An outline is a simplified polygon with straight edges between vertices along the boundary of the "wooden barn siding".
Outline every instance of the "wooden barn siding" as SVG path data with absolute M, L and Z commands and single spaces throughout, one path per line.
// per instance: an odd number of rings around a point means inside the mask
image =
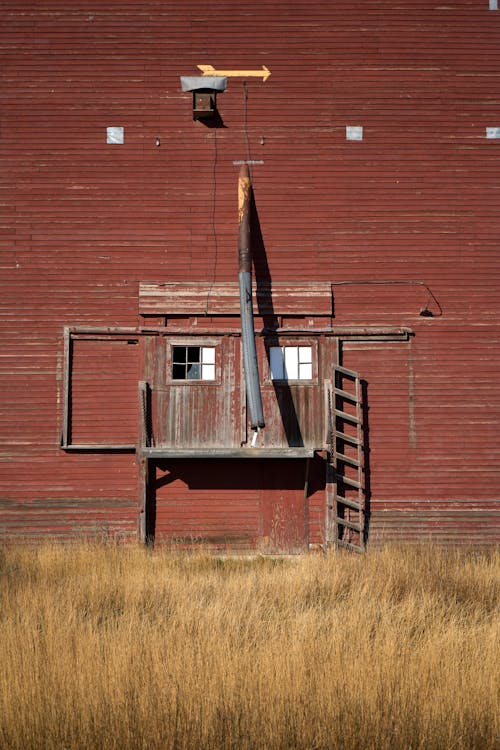
M 69 388 L 71 397 L 68 421 L 71 445 L 135 445 L 137 441 L 138 383 L 140 375 L 139 370 L 139 340 L 131 338 L 113 339 L 108 336 L 100 339 L 73 338 L 71 343 L 70 380 Z
M 242 415 L 242 396 L 240 384 L 240 343 L 238 338 L 229 336 L 188 338 L 180 336 L 161 338 L 158 343 L 162 355 L 156 360 L 163 363 L 162 371 L 156 368 L 156 382 L 153 386 L 153 409 L 157 410 L 153 425 L 155 445 L 180 448 L 227 447 L 240 447 L 243 437 L 241 429 Z M 215 350 L 215 382 L 194 383 L 190 381 L 172 382 L 171 348 L 176 345 L 187 345 L 191 343 L 197 346 L 213 346 Z
M 256 549 L 261 552 L 278 553 L 283 552 L 292 553 L 306 551 L 309 528 L 309 519 L 304 499 L 305 461 L 293 459 L 265 460 L 255 465 L 255 461 L 237 460 L 228 463 L 217 460 L 180 461 L 173 465 L 166 464 L 156 469 L 156 541 L 184 547 L 199 543 L 210 549 Z M 315 461 L 308 469 L 312 479 L 315 473 Z
M 428 539 L 450 542 L 460 541 L 481 544 L 498 542 L 500 509 L 497 497 L 499 456 L 498 445 L 498 373 L 493 363 L 498 354 L 481 339 L 479 345 L 469 338 L 468 346 L 458 340 L 441 353 L 437 353 L 418 336 L 407 344 L 345 344 L 343 361 L 348 367 L 356 369 L 367 383 L 366 401 L 368 420 L 370 540 L 371 544 L 392 539 Z M 462 369 L 461 377 L 450 378 L 451 360 Z
M 378 540 L 404 533 L 422 535 L 443 506 L 452 514 L 435 521 L 436 537 L 484 540 L 493 528 L 489 513 L 498 499 L 499 393 L 498 266 L 500 141 L 485 139 L 486 126 L 500 126 L 500 12 L 489 11 L 487 0 L 328 2 L 190 2 L 109 2 L 92 6 L 66 0 L 10 1 L 4 4 L 1 52 L 2 292 L 1 528 L 11 533 L 71 534 L 99 525 L 135 534 L 136 472 L 133 455 L 67 455 L 61 452 L 63 324 L 135 325 L 139 281 L 235 280 L 237 161 L 252 158 L 255 197 L 266 256 L 256 255 L 256 269 L 276 281 L 426 281 L 444 311 L 432 320 L 418 317 L 428 298 L 422 286 L 334 286 L 337 324 L 404 324 L 412 327 L 416 447 L 400 446 L 384 427 L 389 413 L 397 434 L 408 415 L 401 349 L 394 348 L 394 372 L 377 352 L 346 351 L 345 360 L 367 377 L 371 402 L 373 527 Z M 225 129 L 211 129 L 191 121 L 190 96 L 180 92 L 179 75 L 197 73 L 197 63 L 225 69 L 255 69 L 265 64 L 273 74 L 265 84 L 248 78 L 246 100 L 241 78 L 229 79 L 228 90 L 218 98 Z M 105 127 L 125 126 L 124 146 L 107 145 Z M 345 125 L 363 125 L 363 142 L 346 142 Z

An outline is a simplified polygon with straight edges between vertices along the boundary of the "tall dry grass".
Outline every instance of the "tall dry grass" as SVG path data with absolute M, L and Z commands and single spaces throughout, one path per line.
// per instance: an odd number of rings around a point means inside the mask
M 162 748 L 265 749 L 283 748 L 464 749 L 498 747 L 498 553 L 442 552 L 431 548 L 384 549 L 359 557 L 341 554 L 303 557 L 295 561 L 251 560 L 219 560 L 201 555 L 180 555 L 131 547 L 87 544 L 71 546 L 5 547 L 0 554 L 0 747 L 16 749 Z

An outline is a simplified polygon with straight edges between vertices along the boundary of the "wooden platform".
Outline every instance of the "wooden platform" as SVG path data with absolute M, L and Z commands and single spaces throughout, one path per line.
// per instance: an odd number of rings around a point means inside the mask
M 169 448 L 156 447 L 154 448 L 145 448 L 141 451 L 144 456 L 148 458 L 165 458 L 186 459 L 193 458 L 214 459 L 221 458 L 225 459 L 232 458 L 239 459 L 243 458 L 253 459 L 310 458 L 314 457 L 315 450 L 311 448 L 278 448 L 274 449 L 270 448 L 213 448 L 191 449 Z

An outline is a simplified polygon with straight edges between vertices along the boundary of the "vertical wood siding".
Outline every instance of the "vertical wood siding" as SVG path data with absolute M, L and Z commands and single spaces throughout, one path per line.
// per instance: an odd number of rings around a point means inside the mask
M 236 181 L 241 161 L 251 160 L 258 230 L 254 261 L 258 277 L 272 282 L 333 281 L 336 325 L 407 325 L 415 332 L 410 345 L 346 347 L 344 357 L 368 382 L 373 539 L 379 542 L 396 537 L 484 542 L 498 538 L 499 463 L 499 330 L 500 140 L 486 138 L 486 127 L 500 127 L 500 12 L 490 11 L 487 0 L 327 2 L 270 0 L 166 3 L 153 0 L 111 0 L 91 6 L 76 0 L 9 0 L 4 3 L 0 77 L 1 239 L 1 296 L 0 529 L 9 534 L 75 534 L 103 528 L 129 535 L 135 534 L 136 472 L 133 455 L 64 454 L 59 448 L 63 403 L 63 325 L 133 326 L 137 323 L 139 281 L 236 281 Z M 192 121 L 190 95 L 181 93 L 179 76 L 197 74 L 197 64 L 211 64 L 222 70 L 270 68 L 270 80 L 229 78 L 227 91 L 218 97 L 223 129 Z M 124 145 L 106 144 L 107 126 L 124 126 Z M 251 518 L 256 498 L 241 491 L 234 499 Z M 346 126 L 363 126 L 363 141 L 346 141 Z M 109 424 L 120 425 L 118 404 Z M 435 317 L 418 315 L 427 305 Z M 87 436 L 82 414 L 78 429 Z
M 163 373 L 158 373 L 161 384 L 154 392 L 157 403 L 157 417 L 154 428 L 157 446 L 173 448 L 240 447 L 241 439 L 241 415 L 242 411 L 240 381 L 240 343 L 238 338 L 225 336 L 189 340 L 182 336 L 174 337 L 169 336 L 159 342 L 168 352 Z M 211 346 L 215 348 L 216 375 L 214 382 L 180 381 L 173 382 L 170 349 L 179 344 L 187 344 L 195 346 Z

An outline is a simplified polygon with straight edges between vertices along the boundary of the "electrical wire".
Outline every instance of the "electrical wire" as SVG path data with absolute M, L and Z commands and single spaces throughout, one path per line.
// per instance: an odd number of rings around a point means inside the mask
M 215 253 L 212 278 L 206 298 L 205 315 L 208 315 L 210 298 L 215 283 L 218 263 L 218 246 L 216 224 L 216 213 L 217 179 L 218 148 L 217 139 L 217 126 L 214 129 L 214 151 L 212 175 L 212 183 L 213 187 L 212 196 L 211 223 Z M 243 128 L 245 141 L 246 159 L 251 177 L 251 159 L 250 144 L 248 130 L 248 86 L 246 81 L 243 81 Z
M 344 281 L 332 282 L 332 286 L 343 286 L 366 285 L 408 285 L 421 286 L 426 289 L 429 296 L 426 305 L 426 310 L 430 298 L 434 301 L 439 311 L 439 315 L 436 317 L 441 317 L 443 314 L 443 310 L 438 300 L 430 288 L 425 282 L 417 280 L 361 280 L 357 281 Z
M 243 81 L 242 87 L 243 89 L 243 127 L 245 139 L 246 151 L 246 158 L 250 173 L 251 177 L 251 158 L 249 137 L 248 130 L 248 86 L 246 81 Z

